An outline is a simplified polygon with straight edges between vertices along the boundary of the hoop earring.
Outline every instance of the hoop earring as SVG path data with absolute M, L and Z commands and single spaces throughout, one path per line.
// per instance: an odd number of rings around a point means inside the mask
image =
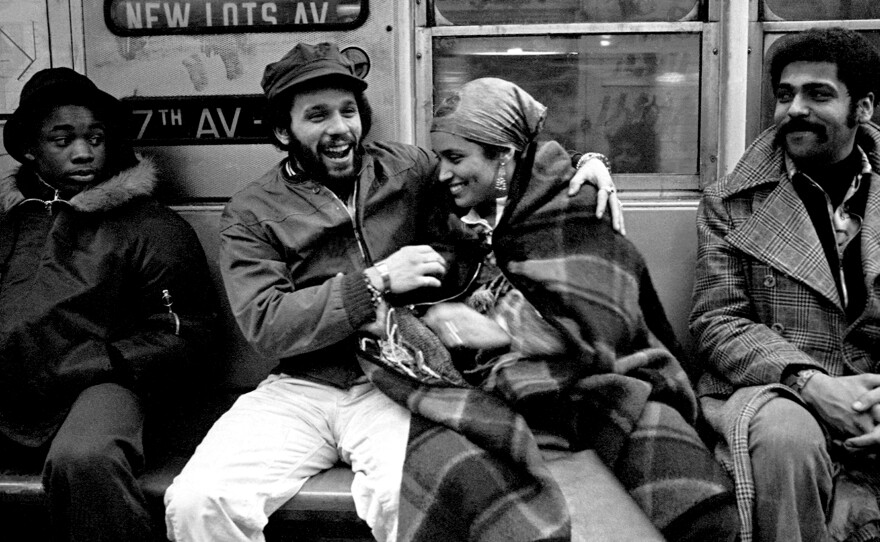
M 497 176 L 494 183 L 494 187 L 497 192 L 506 194 L 508 188 L 506 179 L 504 169 L 506 165 L 506 160 L 502 160 L 499 164 L 497 172 Z

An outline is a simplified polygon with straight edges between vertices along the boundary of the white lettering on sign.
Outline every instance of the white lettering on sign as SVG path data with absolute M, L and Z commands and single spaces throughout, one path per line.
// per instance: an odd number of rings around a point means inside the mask
M 297 3 L 294 24 L 324 23 L 326 19 L 328 5 L 327 1 L 323 3 L 320 15 L 318 13 L 316 4 L 313 2 L 309 2 L 312 16 L 311 22 L 308 18 L 305 3 Z
M 152 28 L 152 23 L 160 21 L 158 15 L 154 15 L 151 11 L 160 9 L 161 5 L 157 2 L 146 2 L 145 6 L 146 24 L 147 28 Z
M 203 135 L 208 134 L 218 139 L 220 136 L 213 119 L 208 108 L 204 108 L 202 111 L 198 129 L 196 134 L 196 138 L 201 138 Z M 210 127 L 209 129 L 205 127 L 206 120 Z
M 237 5 L 233 3 L 223 3 L 223 22 L 224 26 L 238 26 L 238 14 Z
M 184 6 L 183 13 L 181 13 L 181 7 L 179 3 L 172 4 L 164 3 L 164 10 L 169 28 L 182 27 L 187 27 L 188 25 L 190 10 L 190 4 L 187 2 Z
M 199 126 L 196 134 L 196 138 L 201 138 L 207 134 L 215 138 L 220 138 L 221 136 L 214 120 L 213 116 L 208 108 L 203 108 L 199 122 Z M 236 108 L 230 125 L 220 107 L 214 109 L 218 116 L 226 137 L 230 138 L 234 137 L 241 110 L 241 106 Z
M 265 3 L 262 7 L 262 20 L 269 23 L 273 24 L 277 24 L 277 19 L 274 14 L 277 13 L 277 6 L 273 3 Z M 272 16 L 269 13 L 270 8 L 272 12 Z
M 247 18 L 247 26 L 253 26 L 253 9 L 257 6 L 256 2 L 246 2 L 241 4 L 241 7 L 247 11 L 246 19 Z
M 197 27 L 201 26 L 210 27 L 215 26 L 213 2 L 202 3 L 177 0 L 165 1 L 123 0 L 125 24 L 128 29 L 179 28 Z M 226 1 L 221 3 L 217 23 L 226 26 L 258 26 L 279 24 L 279 2 L 248 1 Z M 327 22 L 331 1 L 319 2 L 309 2 L 300 1 L 282 3 L 284 19 L 295 24 L 323 24 Z
M 166 125 L 182 125 L 182 111 L 178 109 L 159 109 L 158 111 L 161 115 L 161 121 L 163 126 Z M 168 118 L 166 121 L 166 113 L 169 113 Z
M 135 115 L 144 114 L 145 118 L 143 123 L 136 138 L 137 139 L 141 139 L 143 136 L 151 119 L 153 114 L 152 110 L 134 110 L 131 112 Z

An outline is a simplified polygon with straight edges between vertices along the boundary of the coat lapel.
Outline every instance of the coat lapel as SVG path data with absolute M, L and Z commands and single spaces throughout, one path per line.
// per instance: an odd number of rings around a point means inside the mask
M 745 222 L 726 237 L 727 241 L 737 248 L 807 286 L 843 310 L 835 281 L 816 232 L 805 206 L 785 173 L 780 173 L 778 183 L 765 200 Z
M 880 175 L 872 173 L 861 234 L 863 270 L 865 275 L 868 298 L 867 306 L 871 306 L 871 299 L 876 297 L 878 288 L 875 284 L 880 274 Z

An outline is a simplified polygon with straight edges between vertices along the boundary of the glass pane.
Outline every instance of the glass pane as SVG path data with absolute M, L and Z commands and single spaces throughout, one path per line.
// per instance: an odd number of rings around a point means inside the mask
M 876 0 L 764 0 L 761 19 L 766 21 L 781 20 L 839 20 L 880 18 L 880 3 Z
M 545 36 L 434 38 L 434 103 L 438 103 L 445 93 L 474 78 L 489 76 L 504 78 L 519 85 L 549 108 L 543 135 L 558 141 L 567 148 L 602 152 L 611 159 L 613 172 L 698 174 L 700 62 L 700 36 L 692 34 Z
M 436 25 L 526 24 L 592 22 L 649 21 L 675 21 L 698 20 L 700 0 L 492 0 L 436 0 Z
M 761 130 L 765 129 L 773 124 L 773 120 L 775 105 L 775 100 L 770 79 L 769 67 L 773 56 L 785 39 L 785 35 L 775 34 L 766 34 L 765 39 L 764 70 L 762 82 Z M 860 31 L 859 33 L 871 42 L 876 49 L 880 50 L 880 30 L 874 31 Z M 875 103 L 874 114 L 872 120 L 876 123 L 880 123 L 880 107 L 877 107 L 875 98 Z

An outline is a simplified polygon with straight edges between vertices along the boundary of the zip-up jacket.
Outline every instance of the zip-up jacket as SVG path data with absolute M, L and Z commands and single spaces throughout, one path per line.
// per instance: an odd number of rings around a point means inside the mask
M 25 167 L 0 181 L 0 433 L 24 445 L 39 446 L 53 436 L 79 392 L 96 383 L 117 382 L 143 394 L 190 372 L 212 342 L 210 335 L 216 306 L 202 248 L 193 230 L 182 218 L 150 197 L 157 180 L 152 164 L 143 161 L 133 167 L 64 201 Z
M 376 142 L 364 145 L 362 165 L 354 191 L 354 213 L 327 186 L 301 172 L 288 176 L 285 160 L 232 197 L 221 218 L 220 267 L 233 313 L 247 341 L 263 355 L 280 361 L 275 371 L 345 388 L 362 375 L 355 358 L 357 330 L 374 319 L 375 311 L 361 271 L 406 245 L 431 244 L 451 260 L 450 246 L 475 239 L 453 213 L 447 189 L 438 182 L 438 161 L 420 148 L 404 144 Z M 451 284 L 461 282 L 457 277 L 448 277 Z

